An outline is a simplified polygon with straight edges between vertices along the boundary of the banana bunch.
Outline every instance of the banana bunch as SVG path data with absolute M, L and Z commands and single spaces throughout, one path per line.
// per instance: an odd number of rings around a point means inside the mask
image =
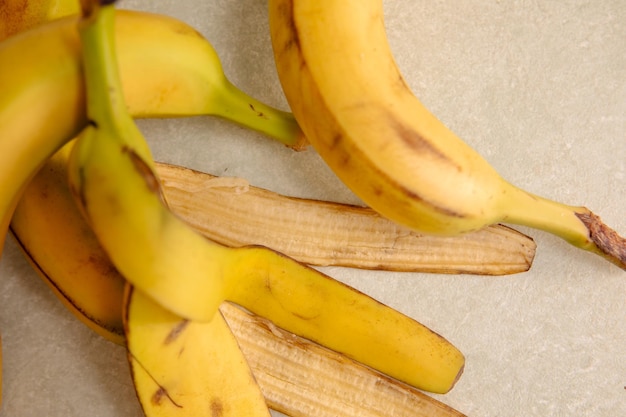
M 61 146 L 76 135 L 86 126 L 84 74 L 80 58 L 80 41 L 76 29 L 77 17 L 67 17 L 16 35 L 4 41 L 0 47 L 0 117 L 3 135 L 1 139 L 5 151 L 0 157 L 0 176 L 3 182 L 0 192 L 0 247 L 2 246 L 12 213 L 25 184 L 35 171 Z M 224 76 L 219 59 L 212 46 L 192 28 L 175 19 L 146 13 L 119 11 L 116 27 L 121 75 L 125 88 L 124 95 L 128 108 L 134 116 L 149 117 L 215 115 L 249 127 L 296 148 L 303 146 L 304 138 L 298 125 L 290 114 L 270 107 L 254 99 L 232 85 Z M 20 72 L 13 68 L 24 68 Z
M 127 281 L 124 321 L 125 336 L 137 395 L 147 415 L 197 415 L 208 408 L 216 415 L 269 415 L 262 394 L 252 378 L 247 364 L 218 309 L 224 301 L 232 301 L 270 320 L 280 327 L 339 352 L 395 378 L 428 391 L 447 392 L 463 370 L 464 356 L 443 338 L 405 316 L 348 287 L 271 250 L 256 246 L 232 249 L 207 240 L 172 213 L 167 207 L 149 148 L 125 105 L 117 64 L 113 34 L 114 7 L 95 2 L 87 6 L 80 24 L 85 74 L 88 123 L 73 146 L 68 165 L 70 189 L 84 215 L 110 259 Z M 198 373 L 198 365 L 206 364 L 206 373 Z M 402 334 L 402 344 L 393 343 L 398 334 Z
M 496 223 L 507 222 L 543 228 L 626 269 L 626 242 L 584 207 L 571 207 L 528 194 L 504 181 L 485 161 L 430 114 L 408 90 L 394 62 L 385 39 L 381 2 L 270 0 L 270 27 L 279 77 L 295 117 L 250 98 L 225 78 L 215 51 L 196 31 L 171 17 L 116 10 L 108 1 L 83 1 L 83 17 L 67 17 L 20 34 L 14 34 L 39 22 L 79 11 L 78 2 L 29 1 L 24 17 L 0 27 L 0 57 L 0 123 L 7 152 L 0 157 L 0 248 L 9 225 L 25 255 L 62 302 L 85 324 L 114 343 L 125 344 L 137 394 L 146 415 L 236 415 L 268 415 L 268 406 L 294 416 L 305 415 L 305 406 L 316 415 L 351 415 L 364 410 L 327 409 L 332 396 L 319 390 L 330 383 L 336 399 L 353 398 L 357 404 L 376 398 L 371 415 L 386 413 L 380 403 L 411 404 L 397 413 L 451 416 L 460 414 L 411 388 L 441 393 L 449 391 L 463 371 L 464 356 L 446 340 L 415 321 L 296 261 L 312 264 L 451 273 L 505 274 L 528 270 L 536 249 L 532 239 Z M 311 143 L 337 175 L 373 209 L 287 198 L 231 180 L 157 163 L 131 117 L 175 117 L 210 114 L 225 118 L 265 134 L 297 150 Z M 15 16 L 17 1 L 0 4 L 0 12 Z M 307 238 L 296 243 L 277 232 L 286 229 Z M 266 220 L 255 235 L 250 217 Z M 44 195 L 55 196 L 45 208 L 40 201 Z M 385 236 L 393 250 L 373 236 Z M 326 382 L 338 372 L 345 379 Z
M 96 237 L 80 236 L 79 243 L 101 244 L 104 251 L 99 260 L 101 282 L 90 282 L 84 287 L 106 287 L 122 297 L 101 297 L 114 302 L 83 311 L 74 301 L 86 299 L 76 284 L 76 299 L 50 281 L 60 298 L 93 328 L 118 343 L 123 336 L 109 325 L 123 309 L 122 324 L 137 393 L 147 415 L 186 413 L 209 409 L 216 415 L 268 415 L 267 406 L 238 345 L 218 308 L 228 300 L 271 320 L 272 325 L 315 342 L 420 389 L 446 393 L 460 376 L 464 363 L 463 355 L 445 339 L 409 318 L 344 285 L 277 252 L 258 246 L 231 249 L 206 239 L 169 211 L 150 151 L 132 120 L 132 91 L 137 84 L 123 82 L 127 90 L 122 90 L 123 55 L 116 52 L 115 36 L 119 36 L 122 16 L 129 16 L 129 27 L 141 29 L 141 20 L 131 13 L 116 13 L 112 6 L 85 2 L 85 17 L 61 20 L 6 41 L 7 58 L 26 38 L 38 46 L 36 50 L 46 60 L 45 51 L 59 45 L 60 54 L 50 54 L 50 67 L 59 69 L 45 82 L 34 87 L 20 82 L 12 91 L 25 100 L 6 100 L 2 113 L 12 139 L 18 129 L 10 130 L 11 115 L 39 89 L 50 93 L 61 83 L 69 90 L 65 103 L 77 113 L 60 122 L 63 128 L 51 133 L 52 140 L 32 129 L 28 142 L 12 156 L 16 158 L 38 146 L 36 164 L 31 163 L 28 173 L 19 172 L 14 179 L 24 179 L 5 202 L 4 210 L 10 214 L 27 181 L 54 151 L 77 132 L 82 131 L 68 158 L 70 189 Z M 278 113 L 274 119 L 270 110 L 269 126 L 278 127 L 279 133 L 265 132 L 295 147 L 302 143 L 302 133 L 288 113 Z M 193 33 L 165 18 L 166 32 L 198 37 Z M 208 113 L 206 102 L 183 106 L 182 112 Z M 151 112 L 161 115 L 181 115 L 157 106 L 165 101 L 161 98 Z M 47 118 L 59 117 L 51 103 L 44 103 Z M 55 264 L 54 258 L 33 263 L 38 268 Z M 215 93 L 208 98 L 222 108 L 227 107 Z M 57 43 L 41 45 L 53 30 Z M 206 362 L 207 375 L 198 376 L 197 366 Z M 146 30 L 159 29 L 159 23 L 150 23 Z M 247 108 L 259 111 L 259 106 L 247 103 Z M 132 37 L 124 46 L 130 47 L 137 38 Z M 79 43 L 74 30 L 78 23 Z M 145 20 L 161 20 L 150 15 Z M 216 89 L 226 84 L 222 78 Z M 144 102 L 139 108 L 152 108 Z
M 505 181 L 486 160 L 453 133 L 422 104 L 409 89 L 396 64 L 388 43 L 384 25 L 382 0 L 269 0 L 270 29 L 277 72 L 288 102 L 310 143 L 343 182 L 370 207 L 390 219 L 420 232 L 443 235 L 456 235 L 473 231 L 498 222 L 512 223 L 541 229 L 560 237 L 575 246 L 602 256 L 626 270 L 626 240 L 603 223 L 600 218 L 586 208 L 564 205 L 529 193 Z

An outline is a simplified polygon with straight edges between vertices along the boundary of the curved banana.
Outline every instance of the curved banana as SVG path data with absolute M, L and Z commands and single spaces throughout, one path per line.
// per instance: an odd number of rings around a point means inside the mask
M 420 103 L 408 87 L 395 63 L 385 32 L 382 0 L 269 0 L 269 19 L 273 49 L 279 77 L 289 104 L 311 144 L 344 183 L 369 206 L 390 219 L 425 233 L 453 235 L 476 230 L 498 222 L 515 223 L 545 230 L 561 237 L 573 245 L 600 255 L 626 270 L 626 240 L 602 223 L 599 218 L 584 207 L 572 207 L 532 195 L 508 183 L 475 151 L 448 129 Z
M 0 44 L 0 122 L 1 129 L 0 148 L 4 151 L 0 155 L 0 248 L 2 248 L 12 212 L 27 181 L 47 158 L 57 149 L 83 129 L 87 122 L 84 110 L 85 96 L 82 65 L 80 59 L 80 46 L 75 17 L 67 17 L 16 35 Z M 270 107 L 250 97 L 231 84 L 224 76 L 219 59 L 209 42 L 188 25 L 169 17 L 139 12 L 119 11 L 116 28 L 116 37 L 119 41 L 119 58 L 125 98 L 132 115 L 139 117 L 150 117 L 205 115 L 217 115 L 256 130 L 295 148 L 303 145 L 304 141 L 301 131 L 291 114 Z
M 77 13 L 80 9 L 79 0 L 3 0 L 0 3 L 0 41 L 13 35 L 37 26 L 43 22 L 52 20 Z
M 393 377 L 425 390 L 444 393 L 453 386 L 463 369 L 464 357 L 456 348 L 443 338 L 410 318 L 334 280 L 283 255 L 262 247 L 228 248 L 207 240 L 170 212 L 165 204 L 149 148 L 125 106 L 117 70 L 114 42 L 106 28 L 113 23 L 113 11 L 103 6 L 98 24 L 83 32 L 84 60 L 86 78 L 88 125 L 79 137 L 72 151 L 68 169 L 72 192 L 98 239 L 116 267 L 132 285 L 175 314 L 191 320 L 209 321 L 215 317 L 222 301 L 229 300 L 273 321 L 277 326 L 326 346 Z M 101 36 L 108 36 L 105 48 L 99 41 Z

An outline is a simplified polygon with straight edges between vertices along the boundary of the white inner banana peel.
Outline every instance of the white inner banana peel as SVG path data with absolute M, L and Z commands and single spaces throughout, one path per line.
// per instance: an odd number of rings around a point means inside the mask
M 413 271 L 454 274 L 463 273 L 486 275 L 501 275 L 523 272 L 530 268 L 535 252 L 536 245 L 530 237 L 502 225 L 491 226 L 462 236 L 446 237 L 421 234 L 388 220 L 369 208 L 285 196 L 249 185 L 244 179 L 228 179 L 173 165 L 160 163 L 157 169 L 169 207 L 192 226 L 211 239 L 231 247 L 253 244 L 264 245 L 308 264 L 323 266 L 330 265 L 394 271 Z

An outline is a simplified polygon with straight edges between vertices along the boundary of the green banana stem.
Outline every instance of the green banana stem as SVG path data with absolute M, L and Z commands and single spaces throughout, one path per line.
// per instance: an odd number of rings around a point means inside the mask
M 276 109 L 248 95 L 238 88 L 225 78 L 221 88 L 217 93 L 213 114 L 257 131 L 275 139 L 296 150 L 300 150 L 307 146 L 306 139 L 293 115 L 287 112 Z
M 562 238 L 574 246 L 601 256 L 626 271 L 626 240 L 602 222 L 599 217 L 586 208 L 566 205 L 527 192 L 513 186 L 507 189 L 510 194 L 507 198 L 507 216 L 503 221 L 535 228 L 551 233 Z
M 87 0 L 82 2 L 83 6 L 83 19 L 78 23 L 81 27 L 81 38 L 84 43 L 94 47 L 88 48 L 83 48 L 83 64 L 85 73 L 90 75 L 85 77 L 86 91 L 87 114 L 88 124 L 103 124 L 120 132 L 126 132 L 136 130 L 135 125 L 126 105 L 122 89 L 116 88 L 122 84 L 118 69 L 118 62 L 116 52 L 114 33 L 110 28 L 114 26 L 115 9 L 112 5 L 115 1 L 107 0 Z M 134 141 L 133 146 L 137 146 L 143 156 L 150 156 L 151 152 L 145 142 Z M 136 135 L 128 135 L 127 140 L 132 140 Z M 151 162 L 151 157 L 145 159 Z

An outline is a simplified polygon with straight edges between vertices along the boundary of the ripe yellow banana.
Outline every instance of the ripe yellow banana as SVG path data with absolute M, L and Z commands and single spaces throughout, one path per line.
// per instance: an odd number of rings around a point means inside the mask
M 130 283 L 165 308 L 182 317 L 206 322 L 214 318 L 221 302 L 230 300 L 272 321 L 278 326 L 340 352 L 393 377 L 425 390 L 436 392 L 448 392 L 463 370 L 464 356 L 445 339 L 415 321 L 336 281 L 283 255 L 262 247 L 228 248 L 207 240 L 170 212 L 165 204 L 149 148 L 125 106 L 117 70 L 114 39 L 110 30 L 114 16 L 112 8 L 103 7 L 95 24 L 87 26 L 82 32 L 84 64 L 86 79 L 88 125 L 79 136 L 70 156 L 69 177 L 72 191 L 95 234 L 116 267 Z
M 424 233 L 451 235 L 477 230 L 493 223 L 504 222 L 524 225 L 545 230 L 563 238 L 574 246 L 593 252 L 626 269 L 626 241 L 586 208 L 568 206 L 530 194 L 508 183 L 474 150 L 461 140 L 425 108 L 409 89 L 395 63 L 385 33 L 382 0 L 269 0 L 269 22 L 277 71 L 289 104 L 311 144 L 346 185 L 368 205 L 386 217 Z
M 79 0 L 3 0 L 0 3 L 0 41 L 15 34 L 32 28 L 42 23 L 69 15 L 76 14 L 79 10 Z
M 0 163 L 0 246 L 1 250 L 13 209 L 26 182 L 46 159 L 63 144 L 75 136 L 86 125 L 83 70 L 80 58 L 80 46 L 75 17 L 67 17 L 38 27 L 11 37 L 0 44 L 0 125 L 2 129 Z M 134 116 L 148 117 L 181 116 L 210 114 L 226 118 L 266 134 L 290 146 L 297 147 L 303 145 L 303 136 L 291 114 L 270 107 L 250 97 L 231 84 L 224 76 L 219 59 L 211 45 L 188 25 L 169 17 L 139 12 L 119 11 L 116 28 L 116 37 L 119 41 L 119 59 L 127 105 Z

